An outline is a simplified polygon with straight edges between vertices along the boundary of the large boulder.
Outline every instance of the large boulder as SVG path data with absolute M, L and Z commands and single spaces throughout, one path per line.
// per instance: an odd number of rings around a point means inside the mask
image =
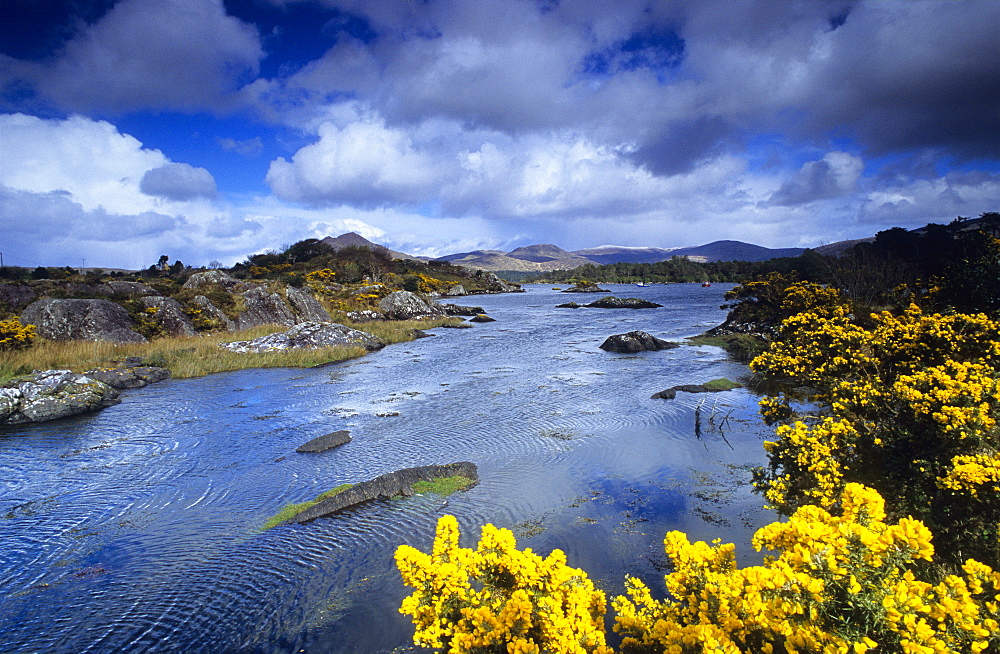
M 643 331 L 635 331 L 627 333 L 609 336 L 599 347 L 603 350 L 614 352 L 629 353 L 677 348 L 679 344 L 666 341 L 655 337 Z
M 312 322 L 329 322 L 331 317 L 318 300 L 312 294 L 305 290 L 290 286 L 286 290 L 286 296 L 298 320 Z
M 523 290 L 519 285 L 511 284 L 503 280 L 492 272 L 484 271 L 477 271 L 477 275 L 485 285 L 485 293 L 500 293 L 523 292 Z
M 234 321 L 238 330 L 242 330 L 262 325 L 273 324 L 292 326 L 297 322 L 294 315 L 279 294 L 268 292 L 264 287 L 256 287 L 242 294 L 246 309 Z
M 193 336 L 197 333 L 191 319 L 184 311 L 180 303 L 172 298 L 157 296 L 145 296 L 138 301 L 147 310 L 156 310 L 151 315 L 151 320 L 161 327 L 168 336 Z
M 416 294 L 408 291 L 396 291 L 379 300 L 379 307 L 389 318 L 399 320 L 408 320 L 440 317 L 446 315 L 445 311 L 437 302 L 432 300 L 428 301 Z
M 218 324 L 221 328 L 225 328 L 228 331 L 235 331 L 236 327 L 232 320 L 220 309 L 213 304 L 208 298 L 202 295 L 198 295 L 193 298 L 192 303 L 200 310 L 203 317 Z
M 467 295 L 467 292 L 464 286 L 460 284 L 456 284 L 442 294 L 447 297 L 455 297 Z
M 615 309 L 624 308 L 629 309 L 658 308 L 664 306 L 659 304 L 638 298 L 619 298 L 612 296 L 608 296 L 590 303 L 584 306 L 595 308 L 610 308 Z
M 197 289 L 214 286 L 218 286 L 228 290 L 232 289 L 241 283 L 241 282 L 224 272 L 219 270 L 211 270 L 192 274 L 184 284 L 182 288 L 189 289 Z
M 6 306 L 8 310 L 16 312 L 20 311 L 37 299 L 37 294 L 30 286 L 23 284 L 12 284 L 0 283 L 0 307 Z
M 385 343 L 376 337 L 363 331 L 351 329 L 343 325 L 328 322 L 322 323 L 309 322 L 296 325 L 286 332 L 275 333 L 247 341 L 239 341 L 220 344 L 220 347 L 241 353 L 271 352 L 292 349 L 314 349 L 335 346 L 359 346 L 371 351 L 384 347 Z
M 21 314 L 21 323 L 35 325 L 38 335 L 51 340 L 78 340 L 107 341 L 123 343 L 137 343 L 146 342 L 146 338 L 132 329 L 133 323 L 128 313 L 122 306 L 108 300 L 90 299 L 42 299 L 31 303 Z
M 88 378 L 102 382 L 117 390 L 123 390 L 143 387 L 149 384 L 158 382 L 169 378 L 171 373 L 168 369 L 160 367 L 144 366 L 132 366 L 134 367 L 108 368 L 91 370 L 85 373 Z
M 84 375 L 76 374 L 68 370 L 36 371 L 30 378 L 9 382 L 0 388 L 0 424 L 12 425 L 47 421 L 96 410 L 118 403 L 118 391 L 107 384 Z

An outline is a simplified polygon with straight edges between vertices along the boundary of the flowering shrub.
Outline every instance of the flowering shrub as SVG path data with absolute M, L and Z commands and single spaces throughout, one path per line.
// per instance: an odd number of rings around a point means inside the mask
M 528 550 L 518 551 L 512 532 L 489 525 L 483 527 L 480 542 L 475 550 L 460 547 L 457 521 L 452 515 L 440 517 L 432 552 L 428 555 L 404 544 L 397 549 L 396 561 L 404 582 L 416 590 L 402 602 L 400 612 L 412 616 L 415 627 L 414 644 L 442 649 L 450 653 L 483 652 L 537 653 L 542 651 L 567 654 L 608 653 L 604 632 L 605 594 L 594 587 L 584 572 L 567 566 L 565 554 L 556 549 L 545 559 Z
M 886 524 L 882 498 L 873 490 L 857 484 L 846 485 L 838 514 L 813 505 L 799 508 L 788 521 L 769 524 L 755 533 L 754 548 L 775 550 L 779 555 L 767 558 L 762 566 L 736 568 L 733 544 L 690 543 L 682 532 L 667 533 L 664 547 L 675 569 L 664 577 L 670 597 L 661 601 L 653 599 L 649 589 L 637 579 L 627 578 L 628 597 L 619 597 L 613 602 L 617 613 L 615 630 L 624 635 L 623 650 L 646 652 L 869 652 L 980 652 L 1000 646 L 1000 575 L 987 566 L 968 560 L 960 574 L 947 575 L 936 584 L 922 579 L 920 560 L 931 562 L 934 550 L 929 530 L 918 520 L 903 518 L 895 524 Z
M 25 325 L 20 322 L 19 318 L 15 317 L 8 320 L 0 321 L 0 351 L 20 349 L 30 347 L 33 342 L 36 335 L 36 330 L 34 325 Z
M 970 554 L 992 565 L 1000 565 L 1000 488 L 988 482 L 991 468 L 981 462 L 992 460 L 1000 449 L 996 416 L 1000 416 L 1000 324 L 984 315 L 924 313 L 916 304 L 897 315 L 887 312 L 871 314 L 864 325 L 852 317 L 846 305 L 816 306 L 784 319 L 778 339 L 750 365 L 767 378 L 782 379 L 812 389 L 806 399 L 812 416 L 798 416 L 787 394 L 761 401 L 762 414 L 769 423 L 787 423 L 777 428 L 777 440 L 766 444 L 770 468 L 757 472 L 756 484 L 771 504 L 786 514 L 807 503 L 831 507 L 847 482 L 855 481 L 877 488 L 897 516 L 914 515 L 924 520 L 956 564 Z
M 336 273 L 332 270 L 327 268 L 310 272 L 305 275 L 305 283 L 312 290 L 317 293 L 324 294 L 328 294 L 338 289 L 335 281 Z

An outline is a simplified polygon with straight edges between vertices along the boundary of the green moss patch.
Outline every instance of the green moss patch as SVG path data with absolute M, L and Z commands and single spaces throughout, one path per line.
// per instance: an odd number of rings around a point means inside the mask
M 285 506 L 276 514 L 267 520 L 261 530 L 267 530 L 292 518 L 322 501 L 351 488 L 354 484 L 346 483 L 324 492 L 319 495 L 313 500 L 300 503 L 291 503 Z
M 704 383 L 703 385 L 706 390 L 714 392 L 732 390 L 736 388 L 740 388 L 741 384 L 732 381 L 725 378 L 720 378 Z
M 702 335 L 686 339 L 695 345 L 707 345 L 724 348 L 735 360 L 746 363 L 767 349 L 768 343 L 761 338 L 748 334 L 726 334 L 728 335 L 708 336 Z
M 451 476 L 449 477 L 442 477 L 433 481 L 421 481 L 414 483 L 412 488 L 415 493 L 433 493 L 445 496 L 466 488 L 473 484 L 475 480 L 462 476 Z

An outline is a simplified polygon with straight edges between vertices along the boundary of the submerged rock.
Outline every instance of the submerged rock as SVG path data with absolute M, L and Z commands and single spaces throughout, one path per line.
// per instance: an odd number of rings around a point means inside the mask
M 352 329 L 337 323 L 328 323 L 305 322 L 294 326 L 286 332 L 279 332 L 247 341 L 238 341 L 218 344 L 223 348 L 240 353 L 250 353 L 269 352 L 293 349 L 314 349 L 335 346 L 360 346 L 370 351 L 380 349 L 385 346 L 384 342 L 369 333 Z
M 703 384 L 693 384 L 677 385 L 669 389 L 653 394 L 650 399 L 675 399 L 677 391 L 693 393 L 722 392 L 742 387 L 741 385 L 724 378 L 720 378 Z
M 139 343 L 146 342 L 146 338 L 132 329 L 133 323 L 125 308 L 111 301 L 96 299 L 42 299 L 31 303 L 21 314 L 21 323 L 35 325 L 39 336 L 52 340 L 77 340 L 108 341 L 122 343 Z
M 327 451 L 351 441 L 350 432 L 347 430 L 339 430 L 313 439 L 298 447 L 295 452 L 304 453 L 317 453 Z
M 0 388 L 0 424 L 11 425 L 48 421 L 104 408 L 118 403 L 118 391 L 107 384 L 85 375 L 77 374 L 67 370 L 34 371 L 30 378 L 9 382 Z
M 434 481 L 444 477 L 461 476 L 478 482 L 478 470 L 476 465 L 470 462 L 459 462 L 442 465 L 433 465 L 408 468 L 385 474 L 368 481 L 359 483 L 316 504 L 281 524 L 296 523 L 305 523 L 319 518 L 333 515 L 344 510 L 372 500 L 387 499 L 400 495 L 413 495 L 413 483 L 421 481 Z
M 615 352 L 629 353 L 677 348 L 679 344 L 666 341 L 655 337 L 643 331 L 634 331 L 628 333 L 609 336 L 599 347 L 603 350 Z

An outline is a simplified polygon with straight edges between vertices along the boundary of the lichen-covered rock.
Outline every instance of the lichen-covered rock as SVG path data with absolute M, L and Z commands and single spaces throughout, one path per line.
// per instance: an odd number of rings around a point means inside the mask
M 12 284 L 2 283 L 0 286 L 0 306 L 6 306 L 9 310 L 18 312 L 37 299 L 37 294 L 30 286 L 23 284 Z
M 202 295 L 198 295 L 193 298 L 192 302 L 197 308 L 201 310 L 203 316 L 208 319 L 215 322 L 228 331 L 235 331 L 236 327 L 232 320 L 220 309 L 213 304 L 208 298 Z
M 296 452 L 301 453 L 318 453 L 327 451 L 351 441 L 350 432 L 347 430 L 340 430 L 317 437 L 296 448 Z
M 386 315 L 380 312 L 372 310 L 361 310 L 355 311 L 347 312 L 347 318 L 352 322 L 363 322 L 382 321 L 387 319 Z
M 297 322 L 293 313 L 278 293 L 268 292 L 264 287 L 256 287 L 242 294 L 246 310 L 238 316 L 234 322 L 238 331 L 266 324 L 293 325 Z
M 470 462 L 458 462 L 442 465 L 431 465 L 404 469 L 382 475 L 368 481 L 361 482 L 314 505 L 283 523 L 305 523 L 323 517 L 331 516 L 344 510 L 375 499 L 387 499 L 401 495 L 413 495 L 413 484 L 420 481 L 433 481 L 445 477 L 461 476 L 470 479 L 475 483 L 479 480 L 477 466 Z
M 157 296 L 145 296 L 138 301 L 146 309 L 155 309 L 155 313 L 150 314 L 150 319 L 158 325 L 170 336 L 192 336 L 197 333 L 190 318 L 184 311 L 180 303 L 172 298 Z
M 108 300 L 90 299 L 40 299 L 26 307 L 21 316 L 22 323 L 35 325 L 38 335 L 51 340 L 78 340 L 107 341 L 123 343 L 137 343 L 146 342 L 146 338 L 132 329 L 133 323 L 128 313 L 122 306 Z
M 609 337 L 599 346 L 601 350 L 624 353 L 632 353 L 642 351 L 652 351 L 677 348 L 679 344 L 666 341 L 655 337 L 643 331 L 634 331 L 629 333 L 613 335 Z
M 68 370 L 35 371 L 30 378 L 9 382 L 0 388 L 0 424 L 12 425 L 48 421 L 99 409 L 118 403 L 118 391 L 107 384 L 84 375 L 76 374 Z
M 312 294 L 305 290 L 290 286 L 286 290 L 286 296 L 298 320 L 312 322 L 327 322 L 331 320 L 329 313 L 324 309 L 322 305 Z
M 219 270 L 211 270 L 192 274 L 184 284 L 182 288 L 189 289 L 198 289 L 210 286 L 219 286 L 228 290 L 232 289 L 241 283 L 241 282 L 224 272 Z
M 360 346 L 370 351 L 380 349 L 386 344 L 373 335 L 335 323 L 320 323 L 308 322 L 296 325 L 286 332 L 275 333 L 247 341 L 238 341 L 220 344 L 220 347 L 241 353 L 271 352 L 292 349 L 314 349 L 335 346 Z
M 442 294 L 447 297 L 454 297 L 467 295 L 467 292 L 464 286 L 460 284 L 456 284 Z
M 585 305 L 586 307 L 597 308 L 610 308 L 614 309 L 619 308 L 635 309 L 648 308 L 658 308 L 664 306 L 659 304 L 638 298 L 619 298 L 612 296 L 608 296 Z
M 160 295 L 160 293 L 151 287 L 141 282 L 135 282 L 114 280 L 106 283 L 105 285 L 108 295 L 116 295 L 132 297 L 139 296 L 151 296 Z
M 446 315 L 445 311 L 437 302 L 432 300 L 428 301 L 416 294 L 408 291 L 395 291 L 379 301 L 379 307 L 390 318 L 400 320 L 407 320 L 440 317 Z
M 97 369 L 88 371 L 84 374 L 90 378 L 104 383 L 117 390 L 122 390 L 138 388 L 167 379 L 171 374 L 169 370 L 161 367 L 143 366 L 129 366 L 131 367 Z
M 486 313 L 483 308 L 478 306 L 470 307 L 453 304 L 440 304 L 439 306 L 444 310 L 447 315 L 452 316 L 474 316 Z

